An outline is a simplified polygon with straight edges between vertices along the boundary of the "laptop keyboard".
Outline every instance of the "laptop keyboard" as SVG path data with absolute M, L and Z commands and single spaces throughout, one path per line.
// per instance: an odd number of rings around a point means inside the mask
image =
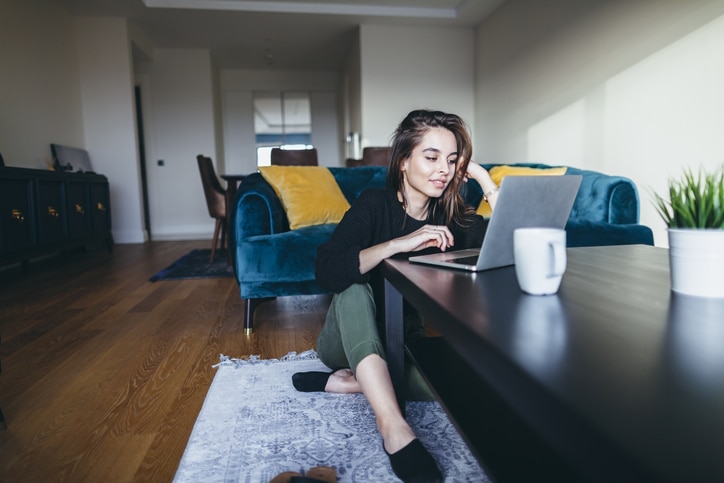
M 473 255 L 475 256 L 471 256 L 461 257 L 448 259 L 444 260 L 447 262 L 451 262 L 460 264 L 465 265 L 477 265 L 477 263 L 479 256 L 477 255 Z

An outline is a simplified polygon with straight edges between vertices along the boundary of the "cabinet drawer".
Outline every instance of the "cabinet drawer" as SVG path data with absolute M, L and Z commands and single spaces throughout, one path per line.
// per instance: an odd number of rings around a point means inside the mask
M 64 187 L 62 180 L 37 180 L 37 197 L 38 241 L 40 244 L 57 242 L 63 240 L 66 236 L 66 214 L 63 195 Z
M 69 237 L 81 236 L 90 233 L 90 226 L 91 212 L 89 205 L 88 184 L 83 182 L 69 181 L 66 184 L 66 194 L 68 221 L 68 233 Z
M 0 253 L 6 254 L 29 246 L 35 243 L 34 218 L 31 196 L 32 181 L 28 179 L 0 179 Z
M 109 188 L 107 183 L 90 183 L 90 190 L 92 217 L 92 228 L 94 233 L 107 233 L 111 229 L 110 207 Z

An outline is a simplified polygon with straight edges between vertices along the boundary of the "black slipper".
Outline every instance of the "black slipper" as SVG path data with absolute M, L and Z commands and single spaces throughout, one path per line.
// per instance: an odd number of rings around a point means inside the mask
M 385 452 L 388 456 L 393 470 L 397 477 L 405 482 L 424 483 L 441 482 L 443 478 L 433 458 L 418 439 L 415 439 L 406 446 L 393 454 Z
M 303 392 L 324 392 L 328 380 L 332 373 L 314 371 L 310 372 L 303 372 L 292 374 L 292 383 L 297 390 Z

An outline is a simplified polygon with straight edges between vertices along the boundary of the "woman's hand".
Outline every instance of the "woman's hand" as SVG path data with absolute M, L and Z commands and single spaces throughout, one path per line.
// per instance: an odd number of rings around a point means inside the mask
M 454 239 L 452 234 L 448 227 L 443 225 L 426 225 L 410 234 L 396 239 L 398 245 L 400 249 L 399 252 L 412 252 L 421 250 L 432 247 L 437 247 L 443 252 L 454 245 Z
M 410 234 L 364 249 L 360 253 L 360 273 L 364 274 L 371 270 L 383 260 L 399 253 L 403 253 L 419 251 L 431 247 L 437 247 L 443 252 L 454 245 L 454 239 L 450 230 L 445 225 L 426 225 Z

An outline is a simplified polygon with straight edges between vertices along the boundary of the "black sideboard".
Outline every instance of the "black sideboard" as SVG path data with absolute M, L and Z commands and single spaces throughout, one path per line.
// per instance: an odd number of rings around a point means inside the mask
M 104 176 L 92 173 L 77 173 L 10 167 L 0 167 L 0 265 L 18 262 L 26 263 L 34 258 L 94 243 L 105 243 L 108 249 L 112 248 L 110 199 L 108 179 Z

